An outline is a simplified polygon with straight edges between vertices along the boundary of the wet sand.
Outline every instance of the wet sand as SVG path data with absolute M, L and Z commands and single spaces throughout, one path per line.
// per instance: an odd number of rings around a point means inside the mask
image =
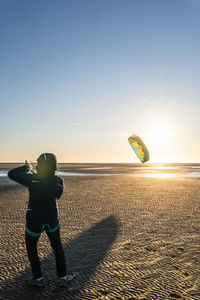
M 0 187 L 1 234 L 0 239 L 0 253 L 1 259 L 0 282 L 1 286 L 0 299 L 141 299 L 200 299 L 200 238 L 199 234 L 200 204 L 199 178 L 148 178 L 117 176 L 106 177 L 86 176 L 65 177 L 65 193 L 58 202 L 60 214 L 61 232 L 67 263 L 67 274 L 76 273 L 77 277 L 68 289 L 58 291 L 56 287 L 57 281 L 54 257 L 45 233 L 41 236 L 38 247 L 42 265 L 43 275 L 47 285 L 41 290 L 28 288 L 25 282 L 31 275 L 24 242 L 24 228 L 28 194 L 27 189 L 18 185 Z M 127 165 L 123 171 L 129 172 Z

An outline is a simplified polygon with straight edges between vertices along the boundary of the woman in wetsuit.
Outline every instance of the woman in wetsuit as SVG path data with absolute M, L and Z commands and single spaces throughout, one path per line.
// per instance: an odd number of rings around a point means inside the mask
M 37 251 L 37 243 L 41 233 L 45 230 L 48 236 L 55 255 L 57 272 L 60 286 L 64 286 L 68 280 L 66 273 L 66 266 L 64 253 L 60 238 L 60 225 L 56 200 L 60 198 L 63 192 L 63 179 L 55 175 L 55 172 L 57 168 L 57 163 L 55 155 L 51 153 L 43 153 L 38 158 L 36 167 L 37 173 L 30 173 L 32 166 L 27 163 L 24 166 L 12 169 L 8 173 L 9 178 L 29 188 L 29 201 L 26 216 L 25 238 L 27 251 L 28 256 L 32 270 L 33 278 L 29 280 L 29 284 L 32 286 L 44 287 L 44 282 L 41 271 L 40 262 Z

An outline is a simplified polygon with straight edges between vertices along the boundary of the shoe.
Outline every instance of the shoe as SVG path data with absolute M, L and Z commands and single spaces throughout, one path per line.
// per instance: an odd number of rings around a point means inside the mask
M 44 285 L 44 279 L 43 278 L 39 279 L 37 279 L 31 278 L 30 280 L 29 278 L 28 285 L 31 286 L 40 287 L 44 287 L 45 283 Z
M 65 279 L 60 279 L 59 282 L 59 287 L 65 287 L 67 283 L 67 280 Z
M 63 278 L 60 278 L 59 281 L 59 287 L 64 287 L 76 277 L 73 275 L 68 275 Z

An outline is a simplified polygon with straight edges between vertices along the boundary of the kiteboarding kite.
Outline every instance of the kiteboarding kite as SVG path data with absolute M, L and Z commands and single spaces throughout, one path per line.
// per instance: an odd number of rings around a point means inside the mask
M 133 150 L 141 162 L 142 163 L 147 162 L 149 159 L 149 154 L 148 150 L 146 146 L 142 140 L 141 138 L 134 134 L 135 135 L 131 135 L 128 139 L 128 143 L 129 142 Z

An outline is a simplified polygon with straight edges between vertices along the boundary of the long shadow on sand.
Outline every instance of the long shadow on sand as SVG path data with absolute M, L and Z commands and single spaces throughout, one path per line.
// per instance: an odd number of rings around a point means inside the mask
M 63 245 L 66 257 L 67 267 L 67 273 L 77 273 L 77 277 L 71 285 L 72 290 L 66 289 L 56 290 L 55 261 L 53 253 L 44 259 L 42 261 L 42 266 L 43 276 L 45 277 L 47 284 L 43 289 L 29 288 L 24 284 L 25 280 L 31 276 L 30 269 L 29 267 L 24 272 L 7 283 L 5 288 L 1 292 L 1 299 L 16 299 L 14 300 L 23 299 L 60 299 L 58 298 L 67 299 L 81 299 L 81 293 L 83 292 L 84 288 L 89 281 L 108 251 L 117 236 L 119 226 L 115 217 L 113 216 L 109 216 L 93 226 L 88 230 L 80 234 L 73 240 Z

